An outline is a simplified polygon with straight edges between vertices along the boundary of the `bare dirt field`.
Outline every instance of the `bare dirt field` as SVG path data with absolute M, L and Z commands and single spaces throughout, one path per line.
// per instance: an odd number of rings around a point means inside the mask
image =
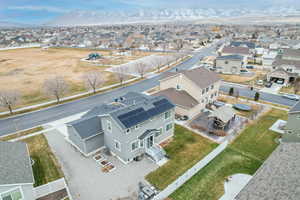
M 109 67 L 101 64 L 96 65 L 86 62 L 80 60 L 86 57 L 92 52 L 96 52 L 108 58 L 104 61 L 108 64 L 122 63 L 145 56 L 150 55 L 150 53 L 138 52 L 134 52 L 129 56 L 121 56 L 119 55 L 114 57 L 112 52 L 106 51 L 96 51 L 79 49 L 57 48 L 42 49 L 40 48 L 28 48 L 26 49 L 19 49 L 3 51 L 0 51 L 0 91 L 8 89 L 20 91 L 22 94 L 22 104 L 30 104 L 42 101 L 48 99 L 43 93 L 42 89 L 43 83 L 45 80 L 56 75 L 62 76 L 67 80 L 70 85 L 70 94 L 71 94 L 85 90 L 82 77 L 85 72 L 96 70 L 102 72 L 106 80 L 106 85 L 109 84 L 116 83 L 117 79 L 114 74 L 104 71 Z

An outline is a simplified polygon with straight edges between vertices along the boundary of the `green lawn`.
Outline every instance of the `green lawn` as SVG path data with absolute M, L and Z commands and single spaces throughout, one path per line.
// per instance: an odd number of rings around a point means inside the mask
M 217 144 L 212 142 L 207 139 L 200 136 L 192 132 L 181 126 L 177 125 L 175 127 L 175 134 L 173 140 L 165 147 L 166 153 L 170 156 L 170 160 L 166 164 L 154 171 L 147 175 L 146 178 L 149 182 L 159 189 L 163 189 L 167 186 L 174 181 L 187 170 L 193 166 L 215 148 L 217 147 Z
M 202 199 L 209 200 L 217 200 L 223 195 L 224 191 L 224 182 L 227 177 L 233 174 L 240 173 L 253 174 L 256 170 L 261 164 L 261 162 L 245 156 L 227 147 L 219 156 L 217 156 L 214 160 L 201 170 L 186 183 L 171 195 L 171 199 L 178 200 L 198 200 Z
M 261 165 L 273 151 L 277 146 L 275 139 L 279 137 L 279 134 L 268 130 L 271 125 L 279 119 L 287 119 L 287 112 L 273 109 L 272 110 L 248 126 L 232 144 L 231 144 L 218 156 L 214 160 L 201 170 L 186 183 L 172 194 L 171 197 L 174 200 L 196 200 L 200 199 L 211 200 L 218 200 L 224 193 L 224 182 L 227 176 L 239 173 L 243 173 L 252 175 Z
M 28 145 L 29 150 L 31 158 L 35 161 L 34 165 L 33 166 L 33 171 L 35 182 L 34 187 L 39 186 L 58 179 L 63 177 L 64 176 L 62 171 L 58 163 L 56 158 L 51 150 L 45 137 L 43 134 L 42 134 L 24 140 Z

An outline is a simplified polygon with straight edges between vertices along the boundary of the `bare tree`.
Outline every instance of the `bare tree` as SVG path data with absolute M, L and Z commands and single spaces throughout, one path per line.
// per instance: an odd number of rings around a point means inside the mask
M 122 85 L 125 80 L 127 76 L 126 74 L 127 74 L 128 69 L 126 67 L 122 66 L 122 68 L 120 65 L 119 67 L 115 67 L 114 66 L 113 71 L 116 75 L 121 85 Z
M 97 86 L 98 87 L 100 87 L 105 82 L 105 78 L 102 76 L 101 72 L 97 71 L 90 71 L 83 75 L 83 77 L 82 77 L 85 83 L 86 87 L 92 89 L 94 94 L 95 93 L 96 93 Z
M 139 63 L 136 63 L 134 67 L 135 71 L 139 74 L 141 78 L 143 78 L 148 69 L 148 65 L 142 62 L 137 62 Z
M 9 110 L 10 114 L 13 114 L 13 107 L 18 103 L 20 98 L 20 94 L 16 91 L 0 91 L 0 107 L 3 107 Z
M 58 103 L 59 103 L 62 96 L 66 93 L 67 93 L 68 89 L 68 85 L 64 78 L 60 76 L 56 76 L 53 78 L 45 80 L 44 85 L 44 87 L 45 93 L 56 98 L 57 102 Z

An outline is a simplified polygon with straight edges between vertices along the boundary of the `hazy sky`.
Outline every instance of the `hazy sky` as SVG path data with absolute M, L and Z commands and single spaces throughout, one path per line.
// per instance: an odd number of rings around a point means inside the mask
M 281 6 L 283 5 L 287 7 L 300 8 L 300 0 L 0 0 L 0 21 L 19 22 L 31 24 L 42 23 L 50 20 L 57 16 L 63 15 L 65 13 L 75 10 L 103 10 L 122 9 L 145 8 L 196 8 L 226 8 L 239 7 L 266 8 L 272 6 Z

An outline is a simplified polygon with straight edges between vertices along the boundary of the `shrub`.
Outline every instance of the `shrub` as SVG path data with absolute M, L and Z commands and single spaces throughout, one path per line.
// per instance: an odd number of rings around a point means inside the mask
M 229 90 L 229 95 L 232 96 L 233 96 L 234 92 L 234 88 L 232 86 Z

